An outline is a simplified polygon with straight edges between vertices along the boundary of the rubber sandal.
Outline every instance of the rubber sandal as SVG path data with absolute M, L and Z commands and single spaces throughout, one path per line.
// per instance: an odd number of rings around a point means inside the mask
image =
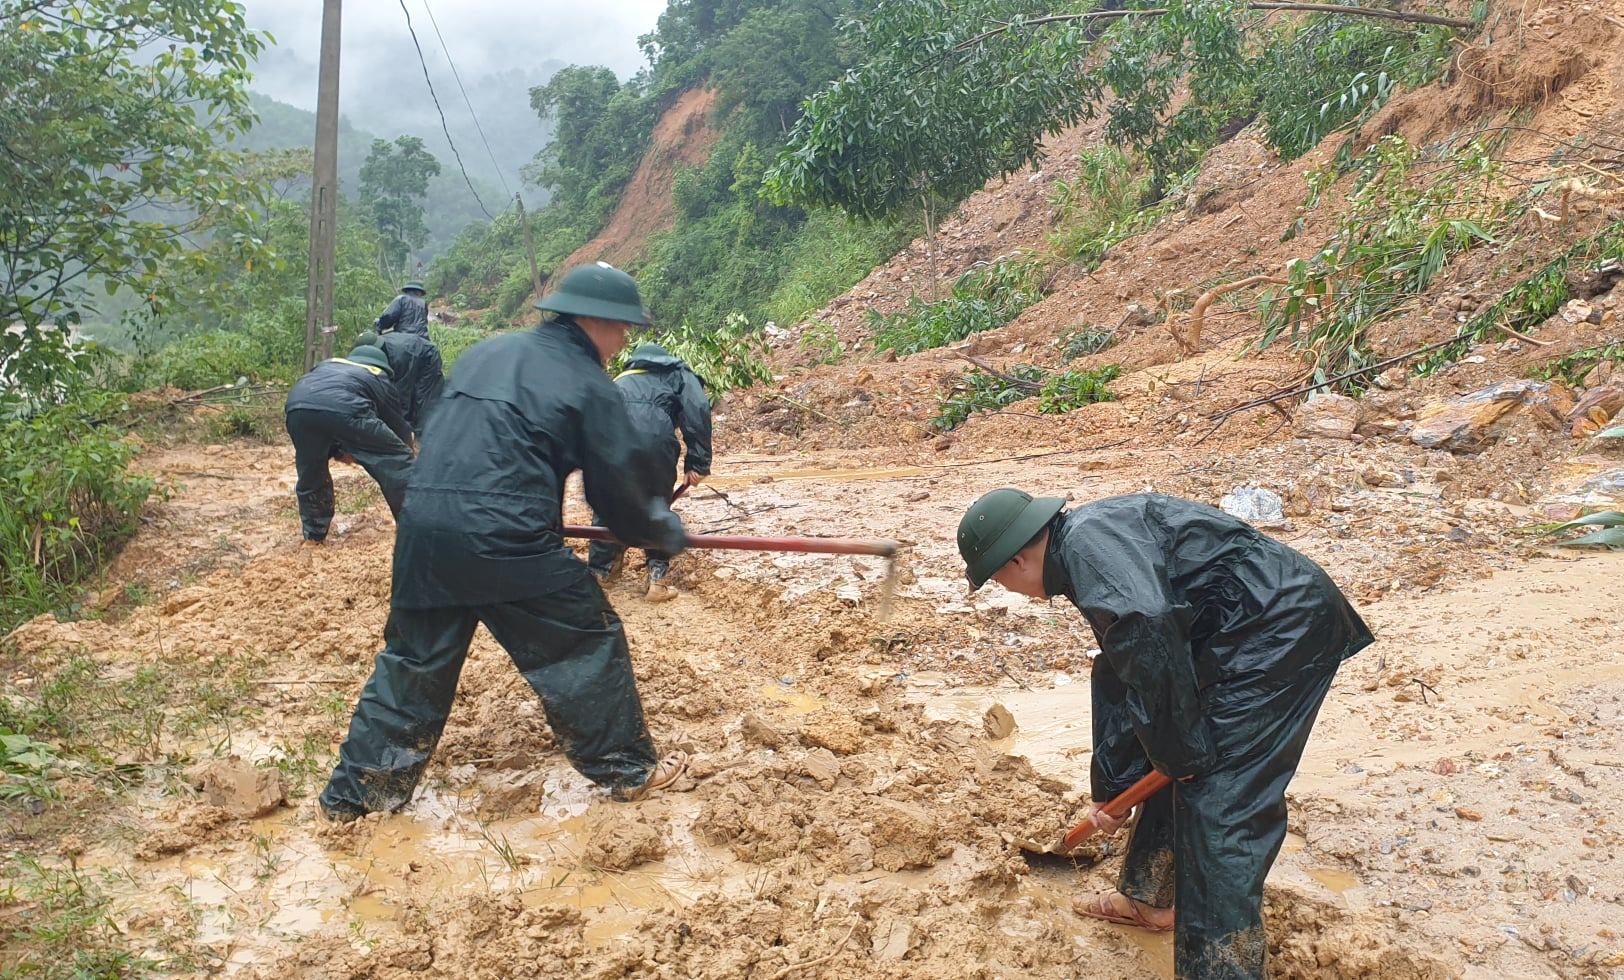
M 642 786 L 631 789 L 616 789 L 611 792 L 611 797 L 620 802 L 635 802 L 644 798 L 653 792 L 667 788 L 679 780 L 686 772 L 689 762 L 689 757 L 686 752 L 676 751 L 667 754 L 659 760 L 654 770 Z
M 1139 904 L 1124 896 L 1129 912 L 1125 915 L 1116 911 L 1117 906 L 1110 900 L 1119 892 L 1102 892 L 1087 900 L 1080 898 L 1073 901 L 1072 908 L 1075 913 L 1081 916 L 1137 928 L 1152 932 L 1172 932 L 1172 926 L 1162 926 L 1152 922 L 1141 912 Z

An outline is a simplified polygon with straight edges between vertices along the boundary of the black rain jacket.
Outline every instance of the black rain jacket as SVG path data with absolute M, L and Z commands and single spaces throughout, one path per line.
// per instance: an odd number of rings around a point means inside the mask
M 390 330 L 427 336 L 428 306 L 425 298 L 415 297 L 403 292 L 397 295 L 382 314 L 375 320 L 374 329 L 381 334 Z
M 618 539 L 630 545 L 677 553 L 686 545 L 681 521 L 668 509 L 669 476 L 643 447 L 631 424 L 624 403 L 584 332 L 567 316 L 538 327 L 481 341 L 463 354 L 426 426 L 406 503 L 399 518 L 394 559 L 393 602 L 407 609 L 509 602 L 546 594 L 580 578 L 577 560 L 560 536 L 561 502 L 567 476 L 582 470 L 588 503 Z
M 1093 800 L 1109 800 L 1147 773 L 1147 763 L 1170 777 L 1200 776 L 1225 763 L 1215 752 L 1207 709 L 1220 697 L 1231 714 L 1240 699 L 1254 704 L 1246 716 L 1261 738 L 1283 720 L 1292 726 L 1312 725 L 1313 716 L 1280 720 L 1276 705 L 1291 699 L 1275 696 L 1315 668 L 1333 668 L 1373 641 L 1370 631 L 1324 571 L 1315 562 L 1217 509 L 1168 496 L 1141 494 L 1103 499 L 1062 513 L 1051 523 L 1044 570 L 1045 592 L 1068 597 L 1087 619 L 1102 649 L 1092 673 L 1094 752 L 1091 775 Z M 1225 743 L 1243 744 L 1244 733 L 1229 732 Z
M 376 415 L 405 443 L 409 444 L 413 436 L 413 429 L 404 416 L 389 374 L 377 368 L 339 358 L 333 358 L 319 363 L 295 383 L 289 391 L 284 411 L 303 410 L 326 411 L 357 418 Z
M 680 428 L 686 448 L 684 470 L 709 476 L 712 456 L 711 437 L 711 405 L 700 378 L 682 361 L 658 345 L 650 343 L 639 346 L 616 381 L 625 401 L 633 426 L 644 439 L 644 446 L 658 446 L 675 471 L 679 450 L 674 431 Z
M 421 429 L 429 411 L 440 395 L 444 382 L 443 366 L 439 350 L 426 333 L 392 331 L 380 335 L 378 345 L 388 357 L 396 391 L 405 417 L 414 428 Z

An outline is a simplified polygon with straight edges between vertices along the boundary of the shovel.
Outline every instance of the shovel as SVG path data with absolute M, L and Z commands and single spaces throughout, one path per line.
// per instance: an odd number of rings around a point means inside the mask
M 1115 819 L 1123 819 L 1135 808 L 1170 785 L 1173 780 L 1154 770 L 1106 804 L 1100 810 Z M 1067 831 L 1055 849 L 1057 853 L 1065 853 L 1075 849 L 1100 830 L 1092 813 Z
M 864 555 L 886 558 L 887 562 L 886 574 L 881 587 L 880 617 L 885 619 L 894 585 L 897 542 L 877 539 L 825 538 L 799 536 L 783 537 L 707 534 L 687 535 L 685 547 L 704 550 L 725 550 Z M 561 532 L 564 537 L 611 541 L 617 540 L 607 528 L 577 525 L 564 525 Z

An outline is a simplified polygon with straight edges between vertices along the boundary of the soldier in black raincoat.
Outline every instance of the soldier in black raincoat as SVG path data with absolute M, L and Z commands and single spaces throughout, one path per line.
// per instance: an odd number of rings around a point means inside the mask
M 388 358 L 397 395 L 404 415 L 414 430 L 421 430 L 432 406 L 438 399 L 444 384 L 442 359 L 438 348 L 429 337 L 425 324 L 421 333 L 392 331 L 381 334 L 369 331 L 358 337 L 358 343 L 378 346 Z
M 625 800 L 674 782 L 686 761 L 679 752 L 658 760 L 644 719 L 622 626 L 596 581 L 561 539 L 561 498 L 568 474 L 582 470 L 587 499 L 621 541 L 677 553 L 686 543 L 681 521 L 668 509 L 669 484 L 661 460 L 645 452 L 603 364 L 624 345 L 627 326 L 647 321 L 632 277 L 606 265 L 572 269 L 537 307 L 559 314 L 537 328 L 484 340 L 464 353 L 424 433 L 409 500 L 398 521 L 386 642 L 356 708 L 337 766 L 319 801 L 326 816 L 341 820 L 406 805 L 442 733 L 474 630 L 482 622 L 540 697 L 559 745 L 577 770 Z
M 680 448 L 675 433 L 679 428 L 686 446 L 683 485 L 697 486 L 711 471 L 711 405 L 701 380 L 684 362 L 656 343 L 643 343 L 634 352 L 615 382 L 625 401 L 632 424 L 647 451 L 657 456 L 665 467 L 668 485 L 676 479 Z M 648 579 L 647 596 L 651 601 L 664 601 L 676 595 L 665 581 L 669 568 L 669 555 L 652 549 L 647 552 Z M 593 541 L 589 551 L 589 567 L 602 582 L 610 579 L 626 549 L 618 543 Z
M 316 543 L 324 542 L 335 510 L 329 460 L 336 457 L 355 461 L 377 482 L 393 514 L 398 516 L 404 501 L 412 460 L 410 446 L 415 434 L 402 413 L 391 381 L 389 361 L 383 351 L 374 346 L 359 345 L 346 357 L 323 360 L 291 387 L 285 406 L 285 426 L 294 445 L 297 476 L 296 491 L 305 541 Z
M 386 309 L 375 321 L 374 330 L 380 334 L 390 331 L 427 335 L 428 307 L 426 301 L 426 290 L 421 282 L 414 280 L 403 284 L 400 292 L 391 302 Z
M 1265 976 L 1266 945 L 1261 912 L 1264 879 L 1287 833 L 1285 790 L 1299 762 L 1320 705 L 1341 662 L 1373 641 L 1367 627 L 1323 570 L 1311 560 L 1216 509 L 1167 496 L 1143 494 L 1104 499 L 1061 513 L 1063 501 L 1004 488 L 978 499 L 960 523 L 958 542 L 973 589 L 990 580 L 1032 597 L 1065 596 L 1084 614 L 1101 646 L 1091 677 L 1094 754 L 1090 781 L 1096 808 L 1154 769 L 1179 781 L 1140 808 L 1116 893 L 1077 903 L 1080 914 L 1147 928 L 1175 930 L 1176 975 L 1180 978 L 1257 978 Z M 1100 814 L 1100 826 L 1112 831 L 1122 824 Z

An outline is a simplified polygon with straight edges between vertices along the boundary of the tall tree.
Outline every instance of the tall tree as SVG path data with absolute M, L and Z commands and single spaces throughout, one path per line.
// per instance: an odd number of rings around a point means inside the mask
M 425 149 L 421 138 L 403 135 L 392 142 L 375 139 L 360 173 L 361 200 L 380 236 L 380 267 L 387 274 L 403 273 L 409 253 L 424 244 L 428 236 L 423 207 L 430 179 L 441 172 L 440 163 Z
M 249 65 L 265 44 L 265 35 L 246 29 L 242 3 L 196 0 L 0 0 L 0 188 L 0 326 L 0 386 L 37 396 L 58 387 L 73 370 L 67 329 L 91 311 L 90 288 L 130 288 L 156 309 L 174 297 L 170 277 L 158 274 L 166 261 L 184 258 L 189 237 L 219 220 L 240 214 L 257 202 L 258 188 L 241 176 L 227 145 L 253 122 L 246 89 Z

